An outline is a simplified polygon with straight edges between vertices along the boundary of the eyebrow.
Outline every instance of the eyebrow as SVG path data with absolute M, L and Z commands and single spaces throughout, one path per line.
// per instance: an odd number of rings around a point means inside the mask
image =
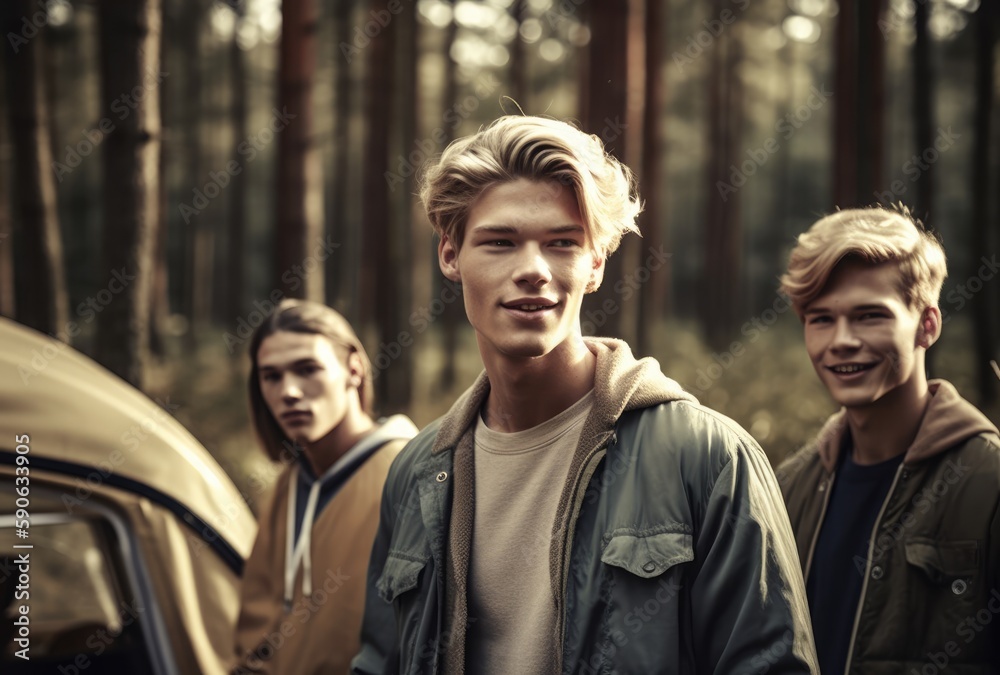
M 851 307 L 849 311 L 853 312 L 875 310 L 890 311 L 887 306 L 880 304 L 865 304 Z M 823 306 L 819 307 L 814 307 L 807 309 L 802 313 L 805 315 L 817 314 L 824 313 L 830 313 L 833 311 Z
M 520 230 L 512 225 L 498 224 L 487 224 L 485 225 L 477 225 L 471 231 L 472 234 L 482 233 L 505 234 L 515 234 Z M 545 231 L 549 234 L 559 234 L 574 233 L 585 234 L 585 230 L 581 225 L 575 224 L 567 224 L 554 227 Z

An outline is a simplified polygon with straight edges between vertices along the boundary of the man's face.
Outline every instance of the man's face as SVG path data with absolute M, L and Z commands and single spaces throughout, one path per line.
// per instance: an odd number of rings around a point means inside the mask
M 265 402 L 289 440 L 304 445 L 318 441 L 343 421 L 348 410 L 349 398 L 357 395 L 352 380 L 352 375 L 336 352 L 333 343 L 324 336 L 314 334 L 279 331 L 263 339 L 257 354 L 260 387 Z
M 524 358 L 543 356 L 580 338 L 580 315 L 582 299 L 588 290 L 595 290 L 602 278 L 605 259 L 593 250 L 572 189 L 555 182 L 520 179 L 494 186 L 481 195 L 470 211 L 460 249 L 445 236 L 439 247 L 439 262 L 446 277 L 462 284 L 467 315 L 476 333 L 483 359 L 492 354 Z
M 937 323 L 932 323 L 932 331 L 921 331 L 921 312 L 908 307 L 897 287 L 899 271 L 894 263 L 875 265 L 850 260 L 838 264 L 822 293 L 804 309 L 804 327 L 806 348 L 818 375 L 837 403 L 848 408 L 868 406 L 901 387 L 920 386 L 926 378 L 923 368 L 924 350 L 936 337 Z

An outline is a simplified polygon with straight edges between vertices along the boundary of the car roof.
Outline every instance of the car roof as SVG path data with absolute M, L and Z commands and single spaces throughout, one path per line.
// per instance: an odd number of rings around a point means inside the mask
M 211 539 L 224 538 L 242 560 L 249 555 L 256 532 L 256 523 L 241 493 L 210 453 L 167 411 L 129 384 L 62 342 L 0 317 L 0 450 L 14 451 L 15 437 L 28 434 L 31 464 L 83 477 L 81 488 L 97 482 L 153 498 Z

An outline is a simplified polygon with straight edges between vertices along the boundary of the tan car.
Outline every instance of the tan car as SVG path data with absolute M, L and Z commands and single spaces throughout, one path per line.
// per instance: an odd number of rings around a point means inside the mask
M 209 453 L 169 413 L 128 384 L 64 344 L 5 319 L 0 319 L 0 672 L 9 675 L 21 673 L 160 674 L 224 673 L 231 655 L 242 568 L 256 535 L 256 522 L 237 488 Z

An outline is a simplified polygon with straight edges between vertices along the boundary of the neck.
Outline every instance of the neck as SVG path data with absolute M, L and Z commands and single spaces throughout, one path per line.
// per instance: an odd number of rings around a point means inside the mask
M 530 358 L 511 358 L 500 354 L 488 359 L 484 357 L 484 363 L 490 382 L 490 392 L 485 405 L 485 422 L 490 429 L 508 433 L 529 429 L 550 419 L 569 408 L 594 387 L 596 358 L 583 342 L 581 336 L 560 346 L 545 356 Z
M 915 439 L 931 396 L 925 378 L 909 386 L 905 385 L 898 387 L 868 406 L 846 408 L 846 414 L 853 446 L 853 458 L 856 464 L 869 465 L 888 460 L 906 452 Z
M 342 422 L 323 437 L 312 443 L 302 443 L 306 458 L 317 477 L 321 476 L 346 453 L 374 429 L 375 424 L 371 417 L 359 410 L 349 409 Z

